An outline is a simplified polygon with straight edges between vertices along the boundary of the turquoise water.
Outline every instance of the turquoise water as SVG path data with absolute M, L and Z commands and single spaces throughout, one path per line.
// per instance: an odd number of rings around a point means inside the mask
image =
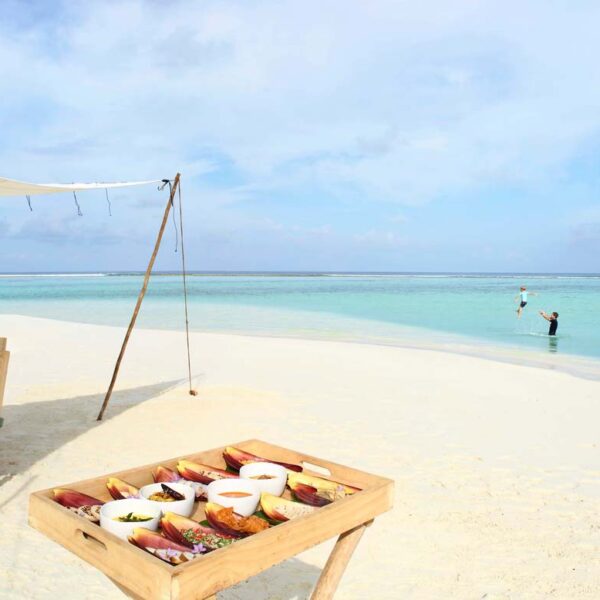
M 600 276 L 544 275 L 354 275 L 312 274 L 308 275 L 198 275 L 189 277 L 190 321 L 193 330 L 367 341 L 402 345 L 411 340 L 431 340 L 452 343 L 467 341 L 484 342 L 548 352 L 600 357 Z M 71 276 L 0 276 L 0 312 L 93 323 L 126 326 L 143 278 L 139 275 Z M 153 276 L 138 324 L 143 327 L 183 329 L 182 282 L 178 276 Z M 532 296 L 521 320 L 516 319 L 514 298 L 523 283 L 538 296 Z M 558 337 L 554 340 L 547 338 L 547 323 L 537 314 L 540 309 L 560 312 Z

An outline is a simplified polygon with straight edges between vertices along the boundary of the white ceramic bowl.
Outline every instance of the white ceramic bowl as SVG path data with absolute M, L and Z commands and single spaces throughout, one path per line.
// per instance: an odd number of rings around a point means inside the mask
M 170 512 L 187 517 L 191 516 L 194 510 L 195 492 L 191 486 L 185 484 L 168 482 L 164 484 L 185 496 L 185 500 L 166 502 L 147 500 L 156 505 L 161 509 L 163 514 Z M 147 499 L 154 493 L 163 491 L 162 483 L 155 483 L 144 486 L 139 490 L 142 497 Z
M 282 466 L 277 464 L 264 462 L 257 462 L 244 465 L 240 470 L 240 477 L 244 479 L 252 481 L 257 484 L 260 490 L 276 496 L 281 496 L 284 492 L 287 481 L 287 470 Z M 274 477 L 271 479 L 256 479 L 252 478 L 261 475 L 268 475 Z
M 142 527 L 156 531 L 158 528 L 161 515 L 160 507 L 156 503 L 141 499 L 130 498 L 126 499 L 118 500 L 108 502 L 103 505 L 100 510 L 100 526 L 110 532 L 122 539 L 127 539 L 132 534 L 134 529 Z M 138 514 L 152 517 L 150 521 L 136 522 L 123 522 L 115 521 L 114 518 L 129 514 L 131 512 Z
M 232 479 L 228 478 L 211 482 L 208 486 L 208 501 L 226 507 L 232 507 L 235 513 L 246 517 L 252 515 L 255 511 L 258 505 L 260 498 L 260 490 L 254 481 L 238 478 Z M 229 492 L 243 492 L 250 495 L 241 497 L 230 497 L 222 495 Z

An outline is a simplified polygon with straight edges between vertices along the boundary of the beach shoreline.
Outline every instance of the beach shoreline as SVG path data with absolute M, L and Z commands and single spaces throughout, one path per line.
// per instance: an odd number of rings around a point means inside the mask
M 515 290 L 521 281 L 517 276 L 473 275 L 417 275 L 271 276 L 235 275 L 228 274 L 190 277 L 187 283 L 190 328 L 201 333 L 209 331 L 266 337 L 270 336 L 344 341 L 449 351 L 565 370 L 586 377 L 598 378 L 600 353 L 594 333 L 600 325 L 600 278 L 543 276 L 531 283 L 536 289 L 521 319 L 516 318 Z M 89 275 L 53 276 L 4 278 L 0 286 L 0 314 L 19 313 L 28 316 L 126 327 L 141 285 L 141 275 Z M 153 279 L 137 323 L 138 328 L 182 330 L 184 326 L 181 277 L 162 276 Z M 559 311 L 561 317 L 557 336 L 548 337 L 548 323 L 537 313 Z
M 266 339 L 301 340 L 320 342 L 334 342 L 446 353 L 466 356 L 520 366 L 551 370 L 594 381 L 600 381 L 600 358 L 529 349 L 497 343 L 492 341 L 414 327 L 403 327 L 407 337 L 392 340 L 373 337 L 354 337 L 345 333 L 322 335 L 304 332 L 281 334 L 275 333 L 210 329 L 194 329 L 193 333 Z M 123 326 L 100 324 L 68 319 L 37 317 L 18 313 L 10 314 L 0 313 L 0 316 L 11 317 L 11 316 L 103 327 L 111 327 L 123 331 Z M 165 331 L 181 332 L 181 330 L 168 327 L 162 328 L 142 324 L 137 325 L 139 329 L 158 332 Z M 551 336 L 545 336 L 551 341 Z
M 600 416 L 599 383 L 555 371 L 442 352 L 342 342 L 195 333 L 191 335 L 194 384 L 200 395 L 188 396 L 186 384 L 185 338 L 181 331 L 135 329 L 105 421 L 95 422 L 125 329 L 27 317 L 0 315 L 0 332 L 8 337 L 12 353 L 0 437 L 0 519 L 0 597 L 43 599 L 60 595 L 68 600 L 122 599 L 121 593 L 97 571 L 27 526 L 27 497 L 30 492 L 245 439 L 259 438 L 395 479 L 395 507 L 368 530 L 343 579 L 337 598 L 377 597 L 383 600 L 482 597 L 494 599 L 555 597 L 585 600 L 596 598 L 600 561 L 597 515 L 600 510 L 600 473 L 596 425 Z M 253 600 L 257 598 L 306 599 L 332 546 L 330 541 L 219 595 L 219 600 Z

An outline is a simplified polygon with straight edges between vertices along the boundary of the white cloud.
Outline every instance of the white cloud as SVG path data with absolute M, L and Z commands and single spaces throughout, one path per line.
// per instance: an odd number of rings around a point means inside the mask
M 216 230 L 233 232 L 236 227 L 279 242 L 284 234 L 275 224 L 283 219 L 279 214 L 271 224 L 234 209 L 264 196 L 285 198 L 315 189 L 323 199 L 354 197 L 419 206 L 440 197 L 500 184 L 532 188 L 566 176 L 566 166 L 581 149 L 595 142 L 600 124 L 600 81 L 594 76 L 600 45 L 597 29 L 600 7 L 597 3 L 472 1 L 404 3 L 391 0 L 330 2 L 252 1 L 159 3 L 135 1 L 67 3 L 43 20 L 28 17 L 22 3 L 11 3 L 0 18 L 0 129 L 0 174 L 21 179 L 46 180 L 153 178 L 183 172 L 186 211 L 198 223 L 211 222 Z M 368 232 L 347 235 L 347 243 L 401 246 L 403 239 L 373 223 L 357 224 Z M 335 238 L 336 233 L 318 224 L 334 220 L 328 214 L 307 225 L 302 235 Z M 136 227 L 154 231 L 155 223 L 133 210 Z M 139 196 L 137 203 L 154 206 L 154 197 Z M 13 213 L 19 227 L 27 215 Z M 281 223 L 286 235 L 294 235 L 288 223 Z
M 369 230 L 369 231 L 355 235 L 354 240 L 360 244 L 366 245 L 372 248 L 399 248 L 407 246 L 407 240 L 403 237 L 394 232 L 389 231 Z
M 64 176 L 75 168 L 78 172 L 153 175 L 196 164 L 196 153 L 223 155 L 255 187 L 315 180 L 325 186 L 354 185 L 363 193 L 410 204 L 430 200 L 443 190 L 468 188 L 492 180 L 505 181 L 539 179 L 567 159 L 599 126 L 600 85 L 591 76 L 600 44 L 595 33 L 598 6 L 580 4 L 578 11 L 568 4 L 476 2 L 401 4 L 396 2 L 260 3 L 181 2 L 167 5 L 137 2 L 66 4 L 66 14 L 47 30 L 35 25 L 25 32 L 5 29 L 0 48 L 0 77 L 11 85 L 1 104 L 13 113 L 24 100 L 48 105 L 33 136 L 16 129 L 2 156 L 4 166 L 19 170 L 51 171 Z M 65 161 L 65 155 L 77 155 L 76 166 Z

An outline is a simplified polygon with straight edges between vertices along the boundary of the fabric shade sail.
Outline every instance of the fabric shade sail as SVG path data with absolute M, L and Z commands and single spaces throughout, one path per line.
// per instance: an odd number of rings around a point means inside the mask
M 163 180 L 152 180 L 128 182 L 99 183 L 74 183 L 68 184 L 52 183 L 38 184 L 19 181 L 0 177 L 0 196 L 26 196 L 70 192 L 75 192 L 99 189 L 121 188 L 151 184 L 161 183 Z

